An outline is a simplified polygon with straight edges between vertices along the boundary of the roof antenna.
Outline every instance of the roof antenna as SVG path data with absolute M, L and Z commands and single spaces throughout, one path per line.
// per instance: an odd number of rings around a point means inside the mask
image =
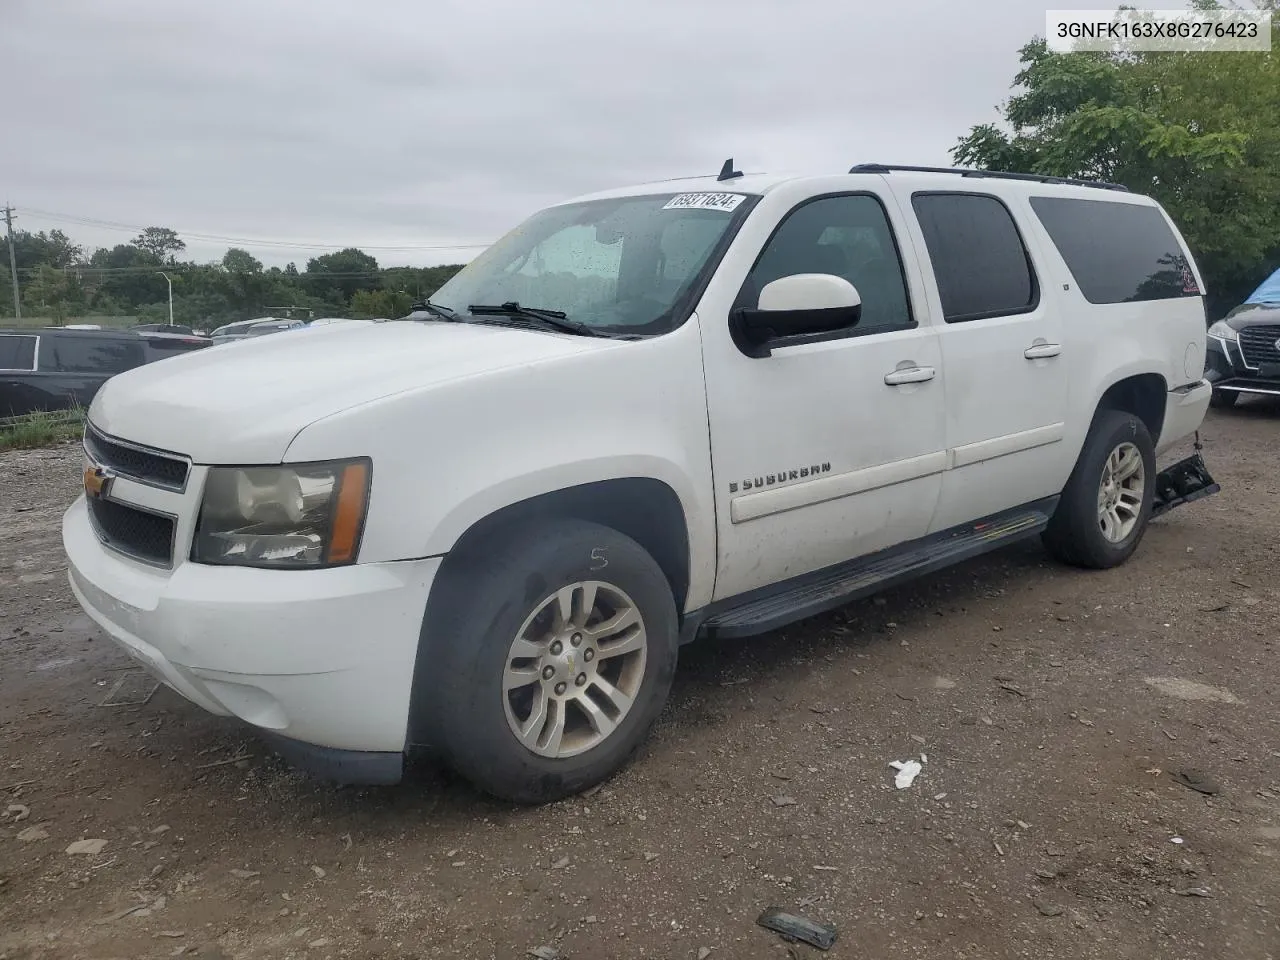
M 743 176 L 742 171 L 735 171 L 733 167 L 733 159 L 729 158 L 725 162 L 717 178 L 717 181 L 725 181 Z

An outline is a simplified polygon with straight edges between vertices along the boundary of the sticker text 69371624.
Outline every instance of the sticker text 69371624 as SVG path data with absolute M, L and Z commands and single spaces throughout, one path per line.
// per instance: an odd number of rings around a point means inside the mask
M 731 212 L 745 199 L 745 195 L 732 193 L 708 193 L 688 193 L 675 196 L 664 205 L 663 209 L 710 209 Z

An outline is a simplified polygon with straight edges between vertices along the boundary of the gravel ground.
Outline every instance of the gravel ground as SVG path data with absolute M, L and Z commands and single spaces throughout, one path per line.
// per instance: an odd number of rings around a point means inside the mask
M 687 648 L 670 705 L 653 739 L 634 764 L 596 793 L 534 810 L 487 800 L 428 764 L 395 789 L 333 788 L 290 771 L 241 726 L 205 715 L 164 688 L 139 705 L 151 688 L 81 614 L 66 584 L 57 526 L 79 483 L 76 448 L 0 454 L 0 960 L 48 958 L 520 958 L 535 947 L 570 959 L 818 957 L 756 926 L 758 913 L 772 904 L 839 927 L 831 958 L 1280 958 L 1280 745 L 1276 613 L 1280 590 L 1280 405 L 1252 403 L 1206 421 L 1206 458 L 1225 489 L 1154 524 L 1137 556 L 1121 570 L 1092 574 L 1061 568 L 1028 543 L 765 638 Z M 890 760 L 928 757 L 913 786 L 895 790 Z M 1220 792 L 1203 795 L 1176 779 L 1183 770 L 1210 777 Z M 106 841 L 98 853 L 65 852 L 81 840 Z

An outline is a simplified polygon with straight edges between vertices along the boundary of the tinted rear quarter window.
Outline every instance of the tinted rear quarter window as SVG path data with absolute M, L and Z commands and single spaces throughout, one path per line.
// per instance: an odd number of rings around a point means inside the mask
M 37 338 L 33 336 L 19 335 L 0 335 L 0 370 L 15 371 L 13 370 L 29 371 L 35 368 L 35 353 Z
M 1038 304 L 1038 288 L 1023 241 L 1008 208 L 994 196 L 962 193 L 916 193 L 912 200 L 936 278 L 945 320 L 950 323 L 1028 312 Z
M 1029 203 L 1064 260 L 1083 296 L 1092 304 L 1105 304 L 1200 296 L 1200 291 L 1181 247 L 1161 212 L 1156 207 L 1122 202 L 1054 197 L 1031 197 Z
M 110 376 L 141 365 L 145 362 L 141 341 L 107 337 L 88 336 L 80 337 L 63 336 L 54 339 L 52 353 L 55 366 L 60 372 L 94 374 Z

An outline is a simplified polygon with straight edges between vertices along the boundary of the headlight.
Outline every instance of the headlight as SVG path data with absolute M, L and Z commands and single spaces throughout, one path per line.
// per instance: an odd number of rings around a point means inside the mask
M 1227 324 L 1225 320 L 1219 320 L 1210 326 L 1208 330 L 1208 335 L 1225 340 L 1234 341 L 1238 341 L 1238 332 Z
M 353 563 L 356 559 L 366 511 L 371 473 L 371 463 L 366 459 L 268 467 L 214 467 L 209 470 L 191 556 L 192 562 L 274 568 L 315 568 Z

